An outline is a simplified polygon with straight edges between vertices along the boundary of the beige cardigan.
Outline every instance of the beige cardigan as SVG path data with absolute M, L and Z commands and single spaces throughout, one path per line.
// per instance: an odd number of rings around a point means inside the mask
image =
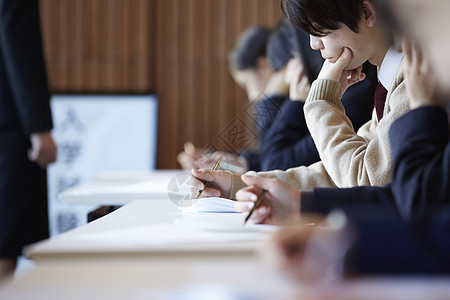
M 375 108 L 372 115 L 372 119 L 362 126 L 356 134 L 351 122 L 346 115 L 341 100 L 342 91 L 338 82 L 327 80 L 317 80 L 313 83 L 304 107 L 304 111 L 307 124 L 320 156 L 321 160 L 313 165 L 296 167 L 285 171 L 278 170 L 267 172 L 258 172 L 258 176 L 277 178 L 297 189 L 309 189 L 317 187 L 348 187 L 369 185 L 374 186 L 383 186 L 391 181 L 392 160 L 389 137 L 389 129 L 392 123 L 398 118 L 409 111 L 409 103 L 402 72 L 402 63 L 397 70 L 394 81 L 388 92 L 384 109 L 383 118 L 378 122 Z M 231 193 L 233 199 L 237 190 L 245 186 L 238 174 L 233 174 L 233 181 Z

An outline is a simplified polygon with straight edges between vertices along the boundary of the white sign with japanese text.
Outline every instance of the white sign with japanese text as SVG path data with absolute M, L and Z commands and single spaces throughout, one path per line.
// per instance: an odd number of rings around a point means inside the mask
M 118 171 L 147 171 L 155 169 L 156 159 L 157 124 L 157 99 L 151 95 L 54 95 L 51 100 L 54 127 L 52 134 L 58 147 L 58 157 L 56 162 L 48 168 L 48 187 L 50 230 L 52 236 L 85 224 L 87 219 L 87 213 L 97 207 L 94 206 L 69 205 L 59 201 L 57 195 L 67 189 L 90 180 L 101 172 Z

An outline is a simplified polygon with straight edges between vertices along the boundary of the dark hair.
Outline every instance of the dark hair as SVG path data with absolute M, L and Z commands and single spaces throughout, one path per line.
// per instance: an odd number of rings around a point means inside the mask
M 271 67 L 275 72 L 279 70 L 286 66 L 289 61 L 293 56 L 292 41 L 292 35 L 291 26 L 289 22 L 285 19 L 283 19 L 274 30 L 271 35 L 268 42 L 267 47 L 267 54 L 266 56 Z
M 257 67 L 257 58 L 266 56 L 266 48 L 267 44 L 271 31 L 271 30 L 261 27 L 256 26 L 248 29 L 243 32 L 239 37 L 234 47 L 229 54 L 229 62 L 231 70 L 243 70 Z
M 362 6 L 363 0 L 281 0 L 281 8 L 289 21 L 296 26 L 304 30 L 314 36 L 325 36 L 331 31 L 339 29 L 341 22 L 358 34 L 358 24 L 362 17 Z

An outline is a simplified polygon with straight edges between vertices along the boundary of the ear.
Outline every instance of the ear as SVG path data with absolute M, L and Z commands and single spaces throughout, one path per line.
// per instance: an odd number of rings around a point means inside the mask
M 376 23 L 377 17 L 377 11 L 375 6 L 372 1 L 368 0 L 364 0 L 362 4 L 362 6 L 364 22 L 368 27 L 374 27 Z

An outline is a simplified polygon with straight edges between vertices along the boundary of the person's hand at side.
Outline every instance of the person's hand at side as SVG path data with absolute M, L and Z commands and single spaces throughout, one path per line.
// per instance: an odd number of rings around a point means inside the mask
M 343 51 L 339 58 L 335 61 L 329 60 L 331 59 L 326 59 L 320 72 L 317 79 L 326 79 L 339 82 L 343 93 L 347 90 L 347 88 L 365 79 L 365 75 L 362 71 L 362 65 L 357 68 L 353 70 L 345 70 L 352 58 L 352 53 L 350 49 L 346 47 L 344 47 Z
M 191 198 L 195 198 L 199 190 L 203 191 L 202 192 L 199 198 L 214 197 L 219 197 L 228 198 L 230 197 L 232 182 L 232 176 L 230 172 L 226 171 L 218 170 L 214 171 L 202 169 L 195 169 L 191 170 L 192 177 L 193 175 L 193 180 L 191 184 Z M 207 182 L 206 188 L 203 181 Z
M 295 101 L 305 101 L 307 97 L 310 90 L 310 85 L 309 80 L 304 71 L 304 67 L 300 59 L 301 58 L 292 58 L 287 65 L 287 69 L 285 79 L 286 83 L 289 84 L 289 96 L 290 100 Z
M 321 283 L 327 282 L 329 283 L 341 279 L 344 275 L 344 259 L 353 242 L 353 235 L 344 212 L 334 211 L 326 217 L 315 216 L 315 226 L 300 226 L 283 229 L 274 234 L 266 250 L 268 260 L 272 265 L 295 278 L 303 281 Z
M 41 132 L 39 133 L 34 133 L 30 135 L 31 148 L 28 152 L 28 156 L 30 160 L 39 164 L 40 166 L 45 167 L 51 163 L 56 161 L 57 148 L 53 139 L 50 132 Z
M 267 191 L 259 207 L 253 212 L 251 219 L 253 223 L 259 223 L 279 225 L 289 225 L 298 223 L 300 220 L 300 199 L 301 195 L 299 191 L 293 188 L 277 179 L 258 177 L 256 176 L 242 175 L 242 180 L 249 186 L 238 191 L 236 197 L 238 201 L 235 205 L 236 211 L 241 212 L 249 211 L 254 205 L 254 203 L 263 189 Z
M 200 167 L 197 164 L 198 160 L 202 157 L 202 153 L 203 151 L 201 149 L 197 148 L 190 142 L 186 142 L 184 145 L 184 151 L 179 153 L 177 156 L 177 160 L 181 167 L 185 170 L 189 170 Z
M 226 153 L 218 151 L 210 153 L 205 153 L 201 158 L 197 160 L 195 169 L 207 169 L 214 165 L 219 158 L 222 157 L 219 167 L 219 169 L 231 171 L 235 173 L 239 173 L 242 174 L 248 170 L 248 166 L 247 162 L 244 157 L 241 157 L 233 153 Z
M 289 86 L 285 81 L 284 77 L 285 79 L 286 68 L 285 68 L 273 73 L 270 78 L 266 85 L 264 92 L 265 95 L 271 95 L 288 96 L 289 90 Z
M 431 68 L 429 64 L 423 56 L 422 52 L 418 45 L 412 39 L 405 39 L 402 47 L 405 55 L 406 62 L 403 66 L 406 88 L 409 96 L 409 100 L 411 109 L 417 108 L 421 106 L 434 105 L 445 107 L 445 104 L 442 97 L 438 95 L 437 88 L 437 82 L 433 76 Z

